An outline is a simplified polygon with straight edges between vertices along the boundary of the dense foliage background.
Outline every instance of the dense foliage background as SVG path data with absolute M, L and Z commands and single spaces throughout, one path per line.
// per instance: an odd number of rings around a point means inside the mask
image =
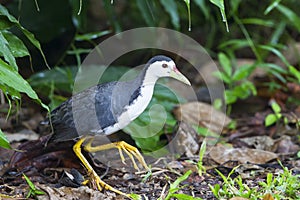
M 185 169 L 164 179 L 176 176 L 176 180 L 172 183 L 168 180 L 159 180 L 159 184 L 168 181 L 170 190 L 165 191 L 167 183 L 162 190 L 166 193 L 165 198 L 196 199 L 189 195 L 176 192 L 181 189 L 180 183 L 187 180 L 196 192 L 209 191 L 217 198 L 245 197 L 251 199 L 299 199 L 299 172 L 285 167 L 281 162 L 271 165 L 269 161 L 280 155 L 283 161 L 287 161 L 288 165 L 299 169 L 300 91 L 300 0 L 267 0 L 263 1 L 243 0 L 137 0 L 133 1 L 119 0 L 33 0 L 29 1 L 15 0 L 2 0 L 0 7 L 0 148 L 0 153 L 5 154 L 12 149 L 4 132 L 15 132 L 15 124 L 19 124 L 26 118 L 39 114 L 40 118 L 34 118 L 36 124 L 61 103 L 72 95 L 74 79 L 82 61 L 89 52 L 102 41 L 117 33 L 139 27 L 163 27 L 179 31 L 191 37 L 201 44 L 218 65 L 220 71 L 212 74 L 226 85 L 222 99 L 217 99 L 205 107 L 212 110 L 227 106 L 227 116 L 233 118 L 220 137 L 197 121 L 195 126 L 191 128 L 200 138 L 195 143 L 199 146 L 196 159 L 185 158 L 181 164 L 196 169 L 197 173 Z M 161 104 L 166 111 L 166 116 L 158 110 L 146 110 L 135 122 L 140 125 L 146 125 L 151 121 L 154 127 L 161 127 L 161 122 L 167 117 L 164 128 L 154 135 L 151 129 L 143 131 L 144 138 L 130 137 L 131 142 L 135 143 L 145 154 L 162 148 L 172 136 L 172 131 L 179 126 L 177 118 L 173 114 L 176 104 L 188 102 L 163 86 L 156 86 L 151 104 Z M 233 177 L 240 165 L 232 167 L 226 175 L 219 170 L 227 167 L 222 166 L 214 171 L 214 175 L 207 175 L 202 161 L 206 152 L 206 143 L 205 136 L 219 140 L 226 145 L 235 147 L 229 150 L 237 153 L 239 159 L 253 159 L 253 154 L 258 160 L 271 154 L 271 158 L 258 162 L 264 174 L 253 177 L 252 168 L 244 169 L 251 178 L 248 186 L 240 175 Z M 153 54 L 166 53 L 159 50 L 147 49 L 126 54 L 114 62 L 105 73 L 100 82 L 106 82 L 118 79 L 132 67 L 146 62 Z M 189 76 L 200 101 L 205 101 L 205 83 L 190 70 L 192 67 L 186 64 L 184 74 Z M 254 146 L 267 141 L 261 138 L 268 138 L 275 143 L 283 142 L 275 147 L 280 150 L 268 149 L 262 153 Z M 219 159 L 218 165 L 223 165 L 223 154 L 226 150 L 215 144 L 217 150 L 212 159 Z M 249 147 L 238 139 L 247 137 L 251 139 L 258 135 L 258 142 Z M 35 196 L 39 194 L 34 185 L 28 178 L 24 176 L 30 188 L 29 196 Z M 194 118 L 193 105 L 187 103 L 184 108 L 188 111 L 187 117 Z M 19 110 L 34 106 L 34 114 L 26 116 Z M 124 131 L 138 134 L 140 129 L 129 125 Z M 205 188 L 196 184 L 188 178 L 207 181 Z M 5 124 L 11 117 L 15 123 L 5 130 Z M 6 163 L 0 159 L 0 168 Z M 149 111 L 155 117 L 150 120 Z M 6 184 L 5 176 L 0 182 Z

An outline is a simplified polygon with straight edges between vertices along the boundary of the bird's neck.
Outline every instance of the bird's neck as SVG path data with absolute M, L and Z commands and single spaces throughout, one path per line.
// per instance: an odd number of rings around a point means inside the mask
M 152 70 L 148 68 L 148 69 L 142 71 L 137 78 L 139 81 L 139 85 L 143 86 L 144 87 L 152 87 L 150 86 L 154 87 L 155 84 L 158 79 L 158 77 L 154 75 L 153 74 L 151 71 Z

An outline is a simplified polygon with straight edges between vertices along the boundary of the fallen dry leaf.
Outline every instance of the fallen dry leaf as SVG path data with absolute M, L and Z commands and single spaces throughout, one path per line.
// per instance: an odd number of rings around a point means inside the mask
M 255 147 L 253 148 L 263 150 L 270 151 L 274 152 L 274 141 L 271 137 L 267 136 L 254 136 L 252 137 L 248 137 L 237 139 L 239 140 L 246 144 L 247 144 L 248 147 Z
M 278 158 L 277 154 L 270 152 L 262 150 L 256 149 L 242 148 L 244 149 L 238 148 L 230 148 L 220 144 L 217 145 L 213 147 L 212 147 L 209 153 L 209 154 L 214 161 L 220 164 L 222 164 L 229 161 L 237 161 L 241 163 L 246 163 L 248 162 L 258 164 L 262 164 L 266 163 L 271 160 Z
M 102 192 L 91 189 L 86 186 L 82 186 L 78 188 L 64 187 L 56 188 L 50 187 L 46 185 L 37 184 L 38 188 L 42 190 L 47 194 L 43 195 L 38 195 L 37 198 L 39 200 L 67 200 L 72 199 L 89 200 L 93 200 L 104 199 L 109 200 L 116 199 L 115 194 L 113 193 L 109 193 L 109 195 L 107 195 Z M 124 198 L 117 198 L 120 199 L 126 199 Z
M 224 127 L 230 123 L 231 119 L 225 115 L 225 114 L 220 111 L 216 110 L 215 108 L 208 104 L 200 102 L 188 102 L 190 103 L 183 104 L 179 106 L 174 110 L 174 114 L 177 120 L 186 122 L 192 125 L 198 125 L 203 126 L 207 128 L 211 131 L 216 133 L 220 133 Z
M 188 124 L 184 122 L 181 122 L 179 125 L 175 138 L 175 144 L 176 152 L 183 153 L 188 157 L 194 157 L 196 154 L 199 148 L 199 146 L 197 136 L 197 132 Z
M 248 198 L 238 197 L 234 197 L 232 198 L 228 199 L 230 200 L 250 200 Z
M 266 194 L 263 198 L 263 200 L 274 200 L 274 199 L 271 194 L 267 193 L 269 194 Z
M 276 150 L 277 153 L 282 153 L 286 154 L 289 153 L 293 153 L 291 154 L 298 152 L 300 149 L 300 147 L 293 142 L 290 136 L 284 135 L 280 137 L 276 142 L 277 149 Z

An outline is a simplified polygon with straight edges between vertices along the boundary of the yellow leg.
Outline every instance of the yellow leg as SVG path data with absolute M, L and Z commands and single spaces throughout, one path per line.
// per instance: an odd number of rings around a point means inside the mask
M 87 170 L 93 184 L 96 184 L 97 187 L 100 192 L 103 188 L 106 190 L 110 190 L 118 194 L 123 195 L 129 198 L 131 198 L 131 196 L 120 191 L 107 184 L 103 181 L 102 181 L 98 175 L 83 155 L 81 151 L 81 147 L 86 138 L 80 138 L 73 147 L 73 150 L 78 158 L 79 158 L 84 166 Z
M 93 147 L 92 144 L 91 146 L 93 140 L 94 139 L 90 140 L 84 148 L 85 150 L 86 151 L 91 153 L 99 151 L 106 150 L 113 148 L 117 148 L 119 151 L 120 157 L 123 163 L 125 164 L 125 159 L 122 152 L 123 151 L 128 155 L 132 162 L 135 169 L 139 170 L 139 169 L 135 162 L 134 157 L 139 161 L 146 170 L 150 170 L 147 165 L 143 157 L 140 153 L 137 148 L 131 145 L 130 145 L 123 141 L 111 143 Z

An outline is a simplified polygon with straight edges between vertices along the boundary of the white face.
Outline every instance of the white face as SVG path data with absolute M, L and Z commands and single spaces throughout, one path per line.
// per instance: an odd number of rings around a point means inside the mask
M 148 69 L 147 72 L 151 78 L 149 79 L 155 82 L 158 79 L 162 77 L 171 77 L 180 81 L 188 85 L 191 85 L 188 79 L 182 74 L 180 72 L 176 67 L 175 62 L 171 60 L 169 61 L 157 61 L 151 64 Z
M 172 61 L 157 61 L 151 64 L 151 65 L 148 70 L 152 72 L 151 73 L 159 78 L 162 77 L 170 77 L 171 72 L 174 71 L 174 72 L 178 71 L 174 62 L 174 61 L 170 60 Z

